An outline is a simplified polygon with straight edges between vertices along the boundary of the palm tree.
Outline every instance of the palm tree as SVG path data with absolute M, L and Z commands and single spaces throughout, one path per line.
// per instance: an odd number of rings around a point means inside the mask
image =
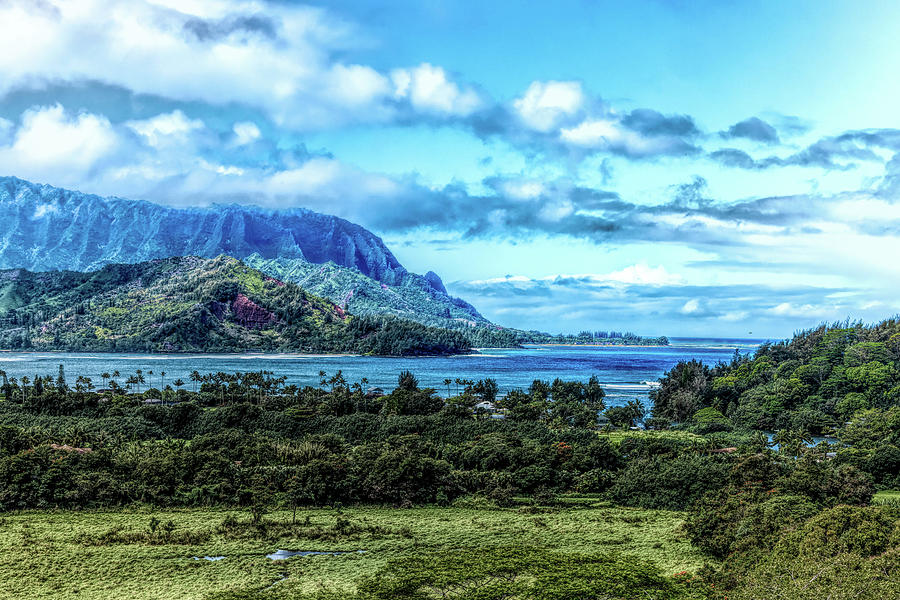
M 443 381 L 444 385 L 448 386 L 447 387 L 447 392 L 448 398 L 450 395 L 450 385 L 453 381 L 449 378 L 445 378 Z
M 160 389 L 164 389 L 164 380 L 166 373 L 165 371 L 161 371 L 160 373 L 161 379 L 161 384 Z
M 802 454 L 805 447 L 813 441 L 811 436 L 806 432 L 802 430 L 794 430 L 782 429 L 775 433 L 772 439 L 773 444 L 777 444 L 780 453 L 795 457 L 799 457 Z
M 21 380 L 22 386 L 22 392 L 23 404 L 25 403 L 26 399 L 26 390 L 27 386 L 30 382 L 30 379 L 26 376 L 22 376 Z
M 632 417 L 632 423 L 640 423 L 644 418 L 646 411 L 642 403 L 639 400 L 635 399 L 634 400 L 630 400 L 626 403 L 626 407 L 628 408 L 631 413 Z
M 107 385 L 106 381 L 110 379 L 110 373 L 108 372 L 104 372 L 100 375 L 103 382 L 104 389 Z
M 185 383 L 181 378 L 177 378 L 173 383 L 176 388 L 176 398 L 178 397 L 180 390 L 180 389 Z

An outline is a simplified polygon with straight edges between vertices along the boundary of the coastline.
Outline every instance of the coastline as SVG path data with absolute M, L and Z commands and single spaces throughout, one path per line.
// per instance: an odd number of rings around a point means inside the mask
M 664 345 L 658 344 L 566 344 L 544 343 L 530 343 L 525 346 L 544 347 L 587 347 L 610 348 L 662 348 L 671 347 L 671 344 Z

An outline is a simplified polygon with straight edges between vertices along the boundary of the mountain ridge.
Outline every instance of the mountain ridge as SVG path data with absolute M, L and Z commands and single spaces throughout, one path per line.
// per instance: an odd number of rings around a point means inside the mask
M 347 352 L 382 355 L 422 355 L 468 353 L 472 345 L 462 333 L 389 317 L 354 317 L 327 300 L 309 293 L 295 284 L 275 279 L 227 255 L 215 258 L 175 257 L 130 264 L 111 264 L 90 272 L 65 271 L 33 272 L 23 269 L 0 270 L 0 349 L 81 351 L 204 352 L 262 351 L 269 352 Z
M 278 210 L 234 204 L 215 205 L 211 207 L 172 207 L 147 201 L 95 195 L 7 176 L 0 178 L 0 268 L 25 268 L 31 270 L 94 270 L 106 264 L 141 261 L 174 256 L 201 256 L 212 258 L 224 253 L 240 259 L 255 252 L 266 258 L 303 258 L 314 263 L 332 261 L 341 266 L 357 269 L 368 277 L 390 284 L 399 284 L 408 273 L 380 238 L 361 226 L 341 218 L 301 208 Z

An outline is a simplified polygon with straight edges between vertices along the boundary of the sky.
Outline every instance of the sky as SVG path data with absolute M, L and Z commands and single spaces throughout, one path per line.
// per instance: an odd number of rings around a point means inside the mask
M 381 236 L 408 270 L 440 273 L 451 293 L 465 298 L 497 324 L 550 331 L 627 330 L 646 335 L 783 338 L 817 323 L 848 319 L 874 322 L 900 313 L 900 35 L 900 2 L 642 0 L 529 2 L 417 1 L 245 2 L 234 0 L 0 0 L 0 173 L 85 192 L 141 199 L 178 206 L 236 202 L 276 208 L 300 206 L 350 219 Z

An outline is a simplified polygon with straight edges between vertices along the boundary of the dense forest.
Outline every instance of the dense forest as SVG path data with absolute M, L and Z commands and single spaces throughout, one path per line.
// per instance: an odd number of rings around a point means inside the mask
M 499 397 L 495 381 L 445 380 L 452 395 L 445 401 L 433 389 L 421 388 L 412 372 L 400 373 L 397 388 L 387 396 L 368 388 L 367 381 L 347 382 L 341 373 L 321 374 L 320 386 L 299 388 L 270 372 L 195 374 L 187 381 L 144 380 L 143 374 L 101 374 L 102 392 L 90 377 L 69 382 L 61 367 L 56 375 L 3 379 L 0 414 L 0 508 L 4 511 L 145 505 L 156 507 L 244 506 L 251 519 L 222 527 L 265 528 L 265 512 L 272 507 L 376 505 L 396 506 L 461 506 L 472 502 L 499 510 L 548 510 L 571 494 L 590 496 L 618 506 L 688 511 L 683 534 L 716 565 L 695 574 L 663 578 L 652 565 L 604 556 L 553 555 L 525 548 L 493 550 L 495 569 L 528 572 L 560 593 L 548 597 L 770 598 L 822 598 L 838 588 L 845 597 L 880 599 L 900 595 L 900 511 L 895 507 L 870 505 L 875 490 L 897 485 L 900 420 L 897 407 L 863 407 L 838 424 L 837 434 L 849 445 L 809 445 L 790 429 L 777 432 L 777 450 L 762 432 L 745 430 L 700 413 L 718 410 L 698 399 L 697 411 L 674 431 L 630 431 L 645 416 L 639 403 L 607 408 L 600 382 L 541 381 Z M 477 566 L 448 554 L 430 556 L 429 567 L 410 578 L 412 563 L 392 562 L 378 578 L 359 584 L 358 598 L 425 598 L 433 588 L 466 577 L 454 564 Z M 511 593 L 526 581 L 492 577 L 493 596 L 450 595 L 457 598 L 545 597 Z M 749 363 L 790 354 L 788 345 L 768 347 Z M 662 408 L 681 367 L 670 373 L 655 401 Z M 595 595 L 579 595 L 558 581 L 578 581 Z M 491 418 L 478 403 L 493 402 L 505 418 Z M 650 426 L 663 427 L 663 415 L 646 419 Z M 228 598 L 257 598 L 256 591 Z M 870 330 L 849 328 L 862 338 Z M 745 364 L 738 359 L 721 373 Z M 878 410 L 878 426 L 867 427 Z M 635 590 L 620 587 L 634 580 Z
M 306 292 L 296 284 L 280 282 L 225 255 L 214 259 L 191 257 L 163 259 L 137 264 L 115 264 L 94 272 L 56 272 L 34 273 L 21 270 L 0 271 L 0 349 L 138 352 L 237 352 L 241 351 L 294 352 L 348 352 L 385 355 L 421 355 L 465 353 L 475 346 L 515 345 L 511 335 L 493 327 L 448 330 L 389 316 L 352 316 L 331 302 Z
M 661 381 L 661 386 L 653 394 L 653 418 L 661 426 L 671 422 L 686 423 L 704 421 L 712 429 L 789 430 L 807 435 L 837 434 L 860 453 L 867 452 L 877 438 L 889 441 L 893 449 L 871 450 L 894 456 L 894 474 L 900 469 L 899 439 L 885 433 L 900 416 L 900 322 L 893 318 L 875 325 L 843 323 L 824 325 L 798 334 L 788 341 L 763 345 L 751 356 L 736 354 L 730 363 L 706 365 L 698 361 L 678 363 Z

